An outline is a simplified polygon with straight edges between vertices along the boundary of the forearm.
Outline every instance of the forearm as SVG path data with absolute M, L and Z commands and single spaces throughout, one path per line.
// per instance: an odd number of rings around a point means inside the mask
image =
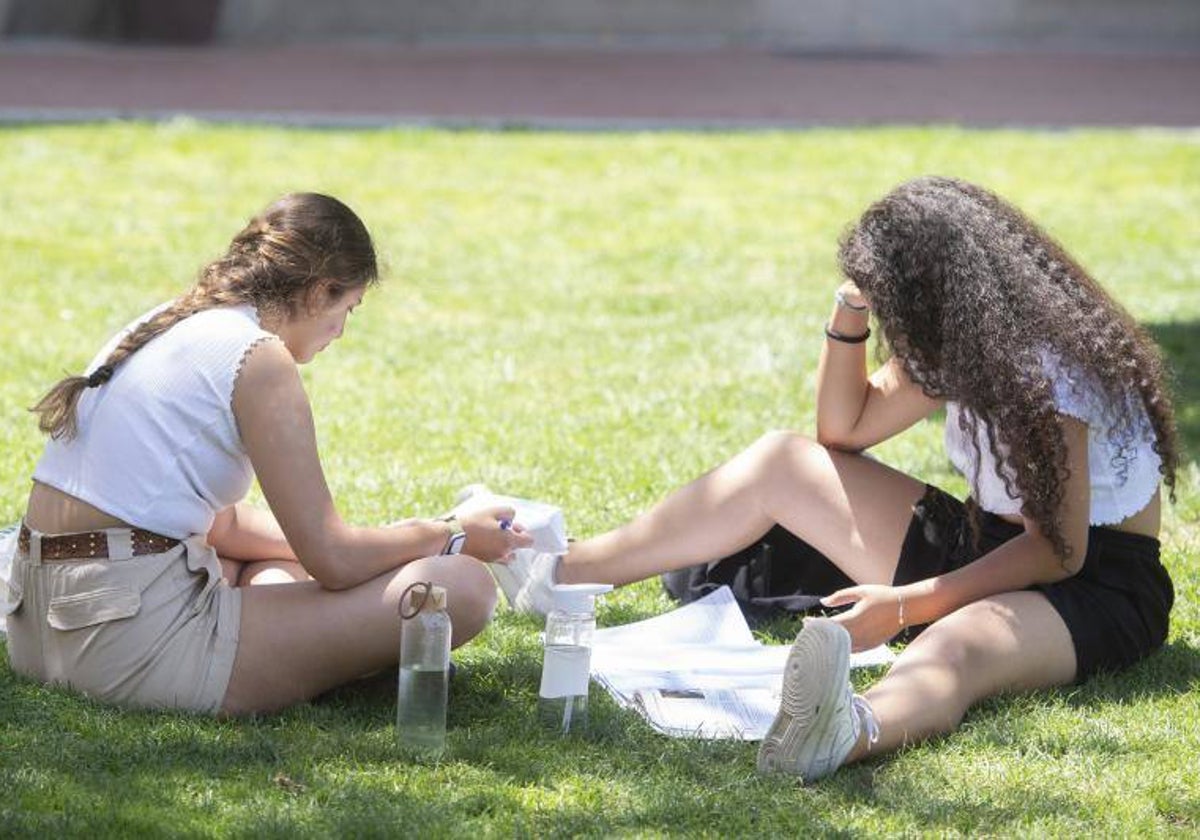
M 837 445 L 849 438 L 862 414 L 869 392 L 866 358 L 866 341 L 851 343 L 828 338 L 824 340 L 818 367 L 816 392 L 817 404 L 817 439 L 828 445 Z M 855 337 L 864 335 L 868 329 L 869 319 L 867 310 L 857 311 L 836 303 L 827 326 L 829 330 L 841 336 Z
M 220 513 L 208 536 L 208 540 L 218 554 L 226 558 L 242 560 L 285 559 L 296 560 L 296 555 L 275 518 L 269 511 L 262 510 L 245 503 L 239 503 Z
M 972 602 L 1000 593 L 1021 590 L 1038 583 L 1049 583 L 1069 577 L 1072 573 L 1060 560 L 1047 540 L 1035 534 L 1026 532 L 1005 543 L 972 563 L 946 574 L 912 583 L 899 588 L 898 593 L 903 599 L 903 624 L 907 626 L 931 623 Z
M 301 562 L 313 577 L 330 589 L 342 589 L 355 586 L 421 557 L 437 555 L 445 549 L 450 533 L 450 526 L 444 521 L 415 519 L 397 525 L 385 527 L 353 527 L 338 521 L 329 523 L 320 530 L 321 538 L 303 546 L 300 553 Z

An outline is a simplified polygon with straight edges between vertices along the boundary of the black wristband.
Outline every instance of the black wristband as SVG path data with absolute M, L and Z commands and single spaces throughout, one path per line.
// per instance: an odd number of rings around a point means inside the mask
M 868 327 L 865 332 L 860 335 L 846 335 L 833 330 L 826 323 L 825 330 L 825 334 L 827 338 L 843 343 L 850 344 L 859 344 L 864 342 L 871 336 L 871 331 Z

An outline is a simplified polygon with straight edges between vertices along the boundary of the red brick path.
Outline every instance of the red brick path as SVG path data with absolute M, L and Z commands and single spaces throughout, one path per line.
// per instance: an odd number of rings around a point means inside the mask
M 1200 126 L 1200 56 L 1002 55 L 820 56 L 732 50 L 655 52 L 562 50 L 408 49 L 381 46 L 244 48 L 148 48 L 18 42 L 0 47 L 0 120 L 67 119 L 119 116 L 161 117 L 183 112 L 211 118 L 261 119 L 324 124 L 422 123 L 582 127 L 753 126 L 949 122 L 980 126 L 1038 126 L 1115 125 Z

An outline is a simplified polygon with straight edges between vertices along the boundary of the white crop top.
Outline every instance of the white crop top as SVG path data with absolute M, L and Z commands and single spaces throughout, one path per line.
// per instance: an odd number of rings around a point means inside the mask
M 1051 353 L 1043 352 L 1043 363 L 1053 387 L 1055 405 L 1060 413 L 1076 418 L 1088 425 L 1088 462 L 1091 490 L 1090 525 L 1109 525 L 1117 523 L 1142 509 L 1152 498 L 1159 485 L 1161 460 L 1152 448 L 1155 438 L 1152 425 L 1139 401 L 1129 396 L 1135 422 L 1123 453 L 1109 440 L 1108 430 L 1113 418 L 1112 406 L 1106 403 L 1098 386 L 1062 366 Z M 977 501 L 983 509 L 998 514 L 1019 514 L 1022 506 L 1021 500 L 1008 494 L 988 445 L 986 427 L 981 423 L 976 431 L 984 469 L 979 472 L 975 459 L 975 453 L 966 434 L 959 429 L 959 414 L 963 409 L 956 403 L 948 401 L 945 426 L 945 446 L 951 462 L 977 489 Z M 1118 466 L 1117 457 L 1123 455 L 1124 461 Z
M 33 477 L 132 525 L 176 539 L 209 532 L 216 513 L 245 497 L 254 474 L 241 442 L 231 405 L 234 384 L 245 355 L 257 342 L 275 336 L 260 327 L 256 311 L 250 304 L 206 310 L 184 319 L 131 355 L 104 386 L 84 390 L 77 407 L 78 435 L 70 440 L 49 440 Z M 121 338 L 158 309 L 140 317 L 107 344 L 88 367 L 89 372 L 101 365 Z

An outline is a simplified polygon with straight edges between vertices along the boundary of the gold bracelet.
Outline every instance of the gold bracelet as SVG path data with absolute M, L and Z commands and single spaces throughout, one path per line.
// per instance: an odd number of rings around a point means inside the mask
M 904 598 L 902 593 L 898 593 L 898 625 L 902 630 L 905 626 L 904 613 Z

